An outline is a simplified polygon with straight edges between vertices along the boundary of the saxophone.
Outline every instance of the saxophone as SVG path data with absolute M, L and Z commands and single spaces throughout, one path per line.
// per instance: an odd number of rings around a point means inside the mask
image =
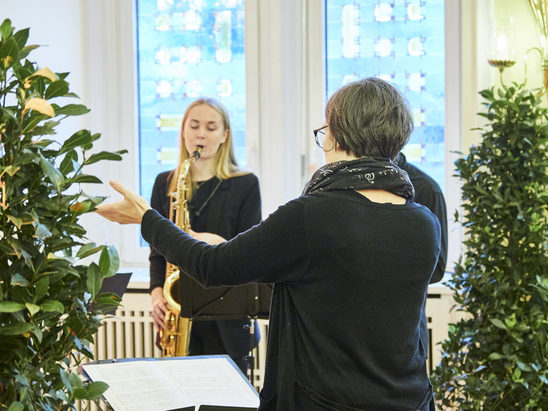
M 163 289 L 164 297 L 167 303 L 167 309 L 165 319 L 165 328 L 159 332 L 159 341 L 163 357 L 187 356 L 190 342 L 190 335 L 192 324 L 192 319 L 180 317 L 181 306 L 175 299 L 173 295 L 173 291 L 175 284 L 179 282 L 180 272 L 176 266 L 167 262 L 166 269 L 166 278 Z M 192 156 L 184 160 L 177 170 L 177 188 L 175 192 L 170 194 L 170 209 L 169 218 L 181 229 L 187 233 L 190 229 L 190 221 L 188 209 L 188 203 L 192 189 L 189 179 L 190 166 L 199 159 L 203 146 L 197 146 Z

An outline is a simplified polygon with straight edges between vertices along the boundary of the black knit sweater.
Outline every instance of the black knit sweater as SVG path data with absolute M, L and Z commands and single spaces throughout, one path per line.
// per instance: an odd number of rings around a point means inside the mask
M 403 205 L 373 203 L 353 190 L 347 190 L 303 196 L 281 207 L 263 222 L 228 242 L 215 246 L 196 241 L 152 210 L 146 211 L 142 223 L 142 235 L 169 260 L 206 286 L 235 285 L 251 282 L 275 283 L 271 312 L 264 387 L 261 393 L 261 410 L 290 410 L 319 409 L 418 410 L 431 399 L 431 389 L 426 370 L 426 353 L 421 328 L 428 285 L 440 252 L 440 225 L 437 218 L 426 208 L 410 201 Z

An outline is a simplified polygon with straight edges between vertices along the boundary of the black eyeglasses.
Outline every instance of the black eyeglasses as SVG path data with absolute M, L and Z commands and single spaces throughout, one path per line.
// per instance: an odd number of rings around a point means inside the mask
M 329 125 L 326 125 L 314 130 L 313 131 L 314 136 L 316 145 L 321 149 L 324 150 L 324 148 L 322 142 L 320 142 L 320 138 L 324 136 L 325 136 L 325 130 L 328 126 Z

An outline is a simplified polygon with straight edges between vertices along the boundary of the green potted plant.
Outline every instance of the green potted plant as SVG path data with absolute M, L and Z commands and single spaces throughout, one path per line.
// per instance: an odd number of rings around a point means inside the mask
M 449 327 L 448 339 L 442 343 L 443 359 L 432 375 L 438 402 L 444 408 L 464 410 L 483 410 L 548 409 L 548 113 L 536 91 L 527 90 L 521 84 L 481 91 L 480 95 L 485 99 L 486 112 L 478 114 L 488 121 L 481 131 L 481 142 L 470 148 L 469 154 L 456 161 L 457 176 L 462 180 L 462 216 L 455 215 L 464 228 L 465 250 L 448 285 L 453 291 L 457 309 L 462 313 L 461 319 Z
M 118 306 L 119 298 L 112 294 L 98 294 L 104 277 L 115 275 L 119 264 L 118 254 L 113 247 L 97 246 L 85 238 L 86 231 L 78 222 L 81 215 L 92 211 L 103 198 L 87 196 L 80 187 L 80 183 L 101 183 L 98 178 L 83 172 L 84 167 L 102 160 L 119 160 L 125 151 L 89 153 L 99 136 L 82 129 L 64 140 L 50 138 L 61 120 L 69 116 L 81 115 L 90 111 L 81 104 L 60 105 L 55 103 L 77 95 L 70 92 L 66 73 L 55 73 L 28 60 L 27 55 L 38 46 L 26 45 L 30 29 L 15 31 L 7 18 L 0 26 L 0 331 L 0 410 L 71 409 L 77 399 L 97 399 L 107 387 L 103 382 L 84 383 L 76 371 L 77 357 L 93 358 L 89 345 L 101 323 L 99 315 Z M 82 260 L 93 255 L 94 262 L 85 264 Z

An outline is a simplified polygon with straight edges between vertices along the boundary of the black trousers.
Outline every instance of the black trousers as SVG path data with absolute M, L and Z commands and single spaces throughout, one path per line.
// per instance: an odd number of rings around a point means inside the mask
M 189 347 L 189 355 L 213 355 L 228 354 L 219 334 L 218 328 L 215 321 L 193 321 Z M 246 376 L 248 367 L 246 356 L 243 356 L 238 358 L 230 357 Z

